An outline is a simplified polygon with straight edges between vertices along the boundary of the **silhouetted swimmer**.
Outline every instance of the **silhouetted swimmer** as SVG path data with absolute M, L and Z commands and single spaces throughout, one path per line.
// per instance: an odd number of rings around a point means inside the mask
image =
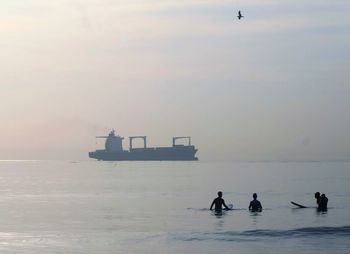
M 222 197 L 222 193 L 220 190 L 218 193 L 218 197 L 214 199 L 210 207 L 210 209 L 211 211 L 213 207 L 215 204 L 215 212 L 221 212 L 222 210 L 222 206 L 224 206 L 226 210 L 230 210 L 230 209 L 225 203 L 224 199 Z
M 322 194 L 320 197 L 319 201 L 318 210 L 321 211 L 327 211 L 328 201 L 328 199 L 325 194 Z
M 262 211 L 262 207 L 261 202 L 257 200 L 257 195 L 255 192 L 253 195 L 253 200 L 251 201 L 248 209 L 252 212 L 260 212 Z
M 315 197 L 318 208 L 319 208 L 321 195 L 320 196 L 320 192 L 316 192 L 314 195 L 314 197 Z

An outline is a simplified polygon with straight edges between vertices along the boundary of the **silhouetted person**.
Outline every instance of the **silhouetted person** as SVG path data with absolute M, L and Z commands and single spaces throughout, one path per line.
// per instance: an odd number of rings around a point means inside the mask
M 222 193 L 220 190 L 218 193 L 218 197 L 214 199 L 210 207 L 210 209 L 211 211 L 213 207 L 215 204 L 215 212 L 221 212 L 222 210 L 222 206 L 226 207 L 225 208 L 225 209 L 230 210 L 230 209 L 225 203 L 224 199 L 222 199 Z
M 320 192 L 316 192 L 314 196 L 315 197 L 318 208 L 319 208 L 320 202 L 321 197 Z
M 318 210 L 321 211 L 327 211 L 328 199 L 325 194 L 322 194 L 320 198 L 319 203 Z
M 253 200 L 251 201 L 248 209 L 252 212 L 260 212 L 262 211 L 262 207 L 261 202 L 257 200 L 257 195 L 255 192 L 253 195 Z
M 239 20 L 245 16 L 242 16 L 241 11 L 239 9 L 238 15 L 239 16 L 237 16 Z

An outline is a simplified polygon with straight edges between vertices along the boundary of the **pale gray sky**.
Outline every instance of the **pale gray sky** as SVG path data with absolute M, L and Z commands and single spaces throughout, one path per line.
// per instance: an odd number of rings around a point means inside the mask
M 291 160 L 350 159 L 350 2 L 338 0 L 328 1 L 274 0 L 206 1 L 134 0 L 123 1 L 113 0 L 6 0 L 0 2 L 0 111 L 1 121 L 0 144 L 0 159 L 87 159 L 87 152 L 103 146 L 103 142 L 95 140 L 94 135 L 103 135 L 113 128 L 122 136 L 147 135 L 150 147 L 170 145 L 172 135 L 191 135 L 194 143 L 199 149 L 198 158 L 206 160 Z M 246 17 L 240 21 L 235 18 L 239 9 Z

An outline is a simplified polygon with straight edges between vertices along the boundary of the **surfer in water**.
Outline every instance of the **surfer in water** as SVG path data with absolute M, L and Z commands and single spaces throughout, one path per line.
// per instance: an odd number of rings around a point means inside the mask
M 318 211 L 323 211 L 321 212 L 327 211 L 328 201 L 328 199 L 325 194 L 322 194 L 320 197 L 318 205 Z
M 316 200 L 317 205 L 319 208 L 320 204 L 320 201 L 321 197 L 320 192 L 316 192 L 314 195 L 314 196 Z
M 226 210 L 230 210 L 230 209 L 225 203 L 224 199 L 222 197 L 222 193 L 220 190 L 218 193 L 218 197 L 214 199 L 210 207 L 210 209 L 211 211 L 213 207 L 215 204 L 215 209 L 214 207 L 215 212 L 220 212 L 218 213 L 222 212 L 222 206 L 224 206 Z
M 321 196 L 320 192 L 316 192 L 315 194 L 316 204 L 317 202 L 317 207 L 318 211 L 327 211 L 328 201 L 328 199 L 325 194 L 322 194 Z
M 248 211 L 255 212 L 260 212 L 262 211 L 262 207 L 261 202 L 257 200 L 257 195 L 255 192 L 253 195 L 253 200 L 251 201 L 248 209 L 250 210 Z

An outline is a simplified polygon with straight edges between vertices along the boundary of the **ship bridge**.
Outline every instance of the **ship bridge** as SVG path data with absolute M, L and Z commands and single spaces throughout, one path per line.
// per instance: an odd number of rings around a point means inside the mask
M 106 138 L 105 147 L 106 151 L 113 152 L 118 152 L 123 151 L 122 142 L 122 141 L 124 138 L 118 135 L 116 137 L 114 129 L 109 134 L 108 136 L 98 136 L 95 138 Z

